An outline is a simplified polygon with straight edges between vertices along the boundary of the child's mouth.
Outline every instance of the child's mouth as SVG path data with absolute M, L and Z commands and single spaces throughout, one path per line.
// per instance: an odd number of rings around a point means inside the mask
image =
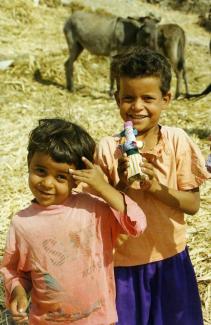
M 148 117 L 147 115 L 129 115 L 129 118 L 133 120 L 141 120 Z
M 39 189 L 40 194 L 43 196 L 51 196 L 55 194 L 47 192 L 41 191 Z

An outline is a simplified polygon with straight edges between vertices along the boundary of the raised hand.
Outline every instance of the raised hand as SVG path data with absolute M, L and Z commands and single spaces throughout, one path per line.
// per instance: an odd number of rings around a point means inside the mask
M 82 159 L 86 167 L 86 169 L 78 170 L 69 169 L 69 172 L 72 176 L 75 181 L 83 182 L 87 184 L 93 188 L 96 192 L 101 193 L 101 192 L 106 184 L 107 184 L 105 180 L 104 175 L 102 171 L 99 166 L 95 165 L 86 158 L 84 157 L 82 157 Z
M 98 196 L 99 196 L 105 200 L 111 207 L 118 211 L 122 213 L 125 213 L 125 202 L 122 194 L 108 183 L 105 179 L 102 171 L 99 166 L 94 165 L 94 164 L 84 157 L 82 157 L 82 159 L 87 169 L 79 170 L 77 170 L 69 169 L 69 172 L 72 176 L 74 180 L 88 184 L 93 189 L 94 189 Z

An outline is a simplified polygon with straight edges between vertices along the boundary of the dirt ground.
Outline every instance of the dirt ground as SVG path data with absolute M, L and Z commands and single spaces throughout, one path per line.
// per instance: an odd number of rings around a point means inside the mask
M 1 207 L 0 216 L 0 258 L 3 253 L 7 229 L 13 214 L 18 210 L 26 206 L 31 198 L 27 185 L 26 146 L 29 132 L 37 123 L 38 119 L 48 117 L 64 117 L 82 125 L 89 130 L 97 142 L 101 136 L 114 133 L 123 128 L 114 99 L 108 97 L 109 80 L 108 75 L 109 58 L 93 56 L 85 50 L 75 64 L 75 76 L 76 92 L 72 94 L 65 90 L 64 63 L 68 56 L 67 45 L 62 30 L 65 21 L 71 13 L 73 7 L 85 6 L 91 10 L 101 10 L 124 17 L 129 15 L 142 16 L 151 12 L 162 17 L 162 23 L 177 23 L 185 30 L 187 38 L 186 63 L 190 89 L 191 93 L 201 92 L 210 82 L 211 61 L 209 51 L 210 34 L 197 24 L 198 16 L 190 12 L 185 13 L 145 3 L 139 0 L 86 0 L 76 1 L 70 5 L 62 6 L 59 0 L 41 0 L 39 6 L 34 6 L 33 0 L 1 0 L 0 5 L 0 61 L 12 60 L 12 65 L 8 68 L 0 71 L 0 165 L 0 203 Z M 210 225 L 209 220 L 211 208 L 211 185 L 208 181 L 201 189 L 201 195 L 202 199 L 200 211 L 194 216 L 186 216 L 188 226 L 187 235 L 190 252 L 197 276 L 202 302 L 205 325 L 210 324 L 211 320 L 210 312 L 211 308 L 211 276 L 208 250 L 211 239 Z M 200 147 L 205 157 L 208 155 L 209 149 L 208 135 L 211 134 L 211 94 L 204 97 L 193 100 L 182 99 L 172 102 L 169 108 L 162 116 L 162 124 L 178 126 L 185 129 Z M 43 78 L 36 78 L 38 68 Z M 3 294 L 0 293 L 0 305 L 3 304 Z M 172 93 L 175 89 L 175 76 L 172 86 Z

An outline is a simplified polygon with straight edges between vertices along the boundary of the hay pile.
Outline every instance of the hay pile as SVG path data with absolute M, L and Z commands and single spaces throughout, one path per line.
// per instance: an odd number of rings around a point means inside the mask
M 186 56 L 188 74 L 191 93 L 200 92 L 209 84 L 211 63 L 208 51 L 209 34 L 197 25 L 197 16 L 169 10 L 165 13 L 159 6 L 143 3 L 139 0 L 129 1 L 82 0 L 67 6 L 62 6 L 58 0 L 41 0 L 39 6 L 35 7 L 32 0 L 3 0 L 0 4 L 0 34 L 1 49 L 0 60 L 13 59 L 13 65 L 9 68 L 0 72 L 0 90 L 1 94 L 0 125 L 0 161 L 1 165 L 0 174 L 1 181 L 0 186 L 0 256 L 2 256 L 4 247 L 6 234 L 12 215 L 18 210 L 26 206 L 31 198 L 27 185 L 26 146 L 29 131 L 37 124 L 37 119 L 56 116 L 67 118 L 87 128 L 96 140 L 107 134 L 114 134 L 117 129 L 123 129 L 114 100 L 108 97 L 108 58 L 94 56 L 85 51 L 75 64 L 75 82 L 77 91 L 72 95 L 65 90 L 65 79 L 63 65 L 67 57 L 67 46 L 62 32 L 64 21 L 71 13 L 73 8 L 84 7 L 88 10 L 101 10 L 110 13 L 117 13 L 122 16 L 144 14 L 151 12 L 162 15 L 162 22 L 174 22 L 179 24 L 186 30 L 188 41 Z M 200 211 L 193 217 L 187 217 L 190 252 L 197 276 L 202 300 L 205 325 L 209 325 L 211 304 L 210 292 L 211 288 L 208 249 L 211 235 L 209 231 L 209 220 L 211 208 L 211 183 L 202 186 L 202 202 Z M 184 128 L 199 145 L 206 157 L 209 150 L 207 136 L 211 133 L 210 94 L 209 96 L 193 101 L 183 100 L 173 101 L 171 107 L 162 115 L 162 123 L 170 125 L 176 125 Z M 0 291 L 0 304 L 3 305 L 3 293 Z M 174 77 L 172 88 L 173 92 L 176 86 Z

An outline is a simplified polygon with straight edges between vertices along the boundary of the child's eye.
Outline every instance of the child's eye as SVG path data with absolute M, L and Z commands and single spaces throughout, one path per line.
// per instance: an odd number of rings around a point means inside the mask
M 126 96 L 124 98 L 123 96 L 123 101 L 126 102 L 130 103 L 131 102 L 135 99 L 132 98 L 134 97 Z
M 155 101 L 154 100 L 154 98 L 149 96 L 144 96 L 143 100 L 148 103 Z
M 33 170 L 39 175 L 45 175 L 46 174 L 46 170 L 44 168 L 40 167 L 37 167 Z
M 67 180 L 67 176 L 65 175 L 61 175 L 63 174 L 59 175 L 58 174 L 57 179 L 58 181 L 62 181 Z

